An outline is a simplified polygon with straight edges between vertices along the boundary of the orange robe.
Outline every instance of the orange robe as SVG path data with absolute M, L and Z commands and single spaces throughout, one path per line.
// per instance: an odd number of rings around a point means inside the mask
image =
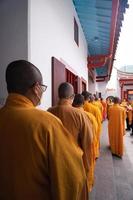
M 50 108 L 47 110 L 56 116 L 60 118 L 63 124 L 68 130 L 71 133 L 75 140 L 82 149 L 84 153 L 83 156 L 84 164 L 86 171 L 87 176 L 88 176 L 89 168 L 90 162 L 89 164 L 88 154 L 92 155 L 91 154 L 91 144 L 93 140 L 92 126 L 90 121 L 88 119 L 84 111 L 81 111 L 76 108 L 72 107 L 72 106 L 67 99 L 62 99 L 64 100 L 60 100 L 58 105 Z
M 123 136 L 125 133 L 125 124 L 126 114 L 125 109 L 124 109 L 118 105 L 120 104 L 115 104 L 109 108 L 108 115 L 109 120 L 108 123 L 109 142 L 110 143 L 111 151 L 112 153 L 121 157 L 123 156 Z
M 96 151 L 96 147 L 97 141 L 96 136 L 98 128 L 98 125 L 94 116 L 92 116 L 94 115 L 90 113 L 83 110 L 83 107 L 75 107 L 85 112 L 92 125 L 93 141 L 91 145 L 91 154 L 87 155 L 89 156 L 90 165 L 88 177 L 88 189 L 90 193 L 94 184 L 94 173 L 95 167 Z
M 99 157 L 99 153 L 100 143 L 100 137 L 102 125 L 101 123 L 102 121 L 102 116 L 100 111 L 96 106 L 91 103 L 90 103 L 87 101 L 86 100 L 83 106 L 84 110 L 93 114 L 96 119 L 98 126 L 98 128 L 96 136 L 97 140 L 96 155 L 97 159 Z
M 97 139 L 96 137 L 98 129 L 98 125 L 96 119 L 93 114 L 85 111 L 85 112 L 87 115 L 92 124 L 93 134 L 93 140 L 91 150 L 91 157 L 89 158 L 90 160 L 90 168 L 88 178 L 89 176 L 88 183 L 89 192 L 91 192 L 92 188 L 94 184 L 94 178 L 95 164 L 95 160 L 97 156 L 97 148 L 96 150 L 97 146 Z
M 111 103 L 107 102 L 107 120 L 108 118 L 109 112 L 109 108 L 113 106 L 113 105 L 112 101 Z
M 102 99 L 101 103 L 103 107 L 103 113 L 102 111 L 103 120 L 107 119 L 106 118 L 107 112 L 107 103 L 103 100 Z
M 133 115 L 132 111 L 132 107 L 130 106 L 128 106 L 127 116 L 129 121 L 129 125 L 133 124 L 132 123 Z
M 103 107 L 100 101 L 94 101 L 93 104 L 98 107 L 101 113 L 102 116 L 103 111 Z
M 12 200 L 16 199 L 17 200 L 65 200 L 78 199 L 82 200 L 86 199 L 84 191 L 87 182 L 82 157 L 83 153 L 79 147 L 74 142 L 70 134 L 64 127 L 59 119 L 47 112 L 35 108 L 30 100 L 21 95 L 15 94 L 10 94 L 4 107 L 0 111 L 0 199 Z
M 126 107 L 128 103 L 128 102 L 124 100 L 124 101 L 121 102 L 121 105 L 124 107 Z

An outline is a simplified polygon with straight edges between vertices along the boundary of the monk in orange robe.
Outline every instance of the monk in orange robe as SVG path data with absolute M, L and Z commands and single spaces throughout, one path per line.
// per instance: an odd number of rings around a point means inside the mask
M 114 104 L 112 100 L 113 99 L 108 98 L 106 99 L 107 107 L 107 118 L 108 120 L 108 116 L 109 108 Z
M 96 137 L 97 138 L 97 142 L 96 155 L 97 159 L 99 156 L 100 140 L 101 131 L 102 125 L 102 116 L 100 111 L 93 103 L 93 98 L 91 94 L 89 92 L 85 91 L 81 93 L 83 94 L 81 95 L 83 95 L 85 100 L 84 102 L 83 109 L 88 112 L 93 114 L 96 119 L 98 125 L 98 129 Z
M 125 133 L 125 124 L 126 114 L 125 109 L 122 108 L 119 104 L 119 99 L 120 98 L 116 97 L 114 99 L 114 105 L 110 107 L 108 112 L 108 116 L 109 122 L 108 120 L 108 125 L 109 141 L 112 154 L 114 154 L 120 157 L 124 156 L 123 155 L 123 136 Z
M 103 107 L 101 103 L 96 96 L 94 100 L 92 103 L 99 108 L 99 109 L 101 113 L 102 116 L 103 113 Z
M 21 60 L 10 63 L 6 71 L 7 88 L 9 93 L 4 107 L 0 109 L 0 199 L 5 200 L 69 200 L 73 199 L 86 200 L 88 195 L 85 191 L 87 182 L 86 175 L 82 159 L 83 153 L 75 143 L 69 132 L 65 129 L 60 120 L 51 114 L 35 108 L 39 104 L 42 94 L 46 90 L 46 86 L 42 85 L 42 76 L 39 70 L 32 64 L 26 61 Z
M 82 149 L 84 153 L 83 156 L 84 165 L 85 167 L 87 176 L 88 176 L 89 168 L 90 165 L 88 157 L 89 153 L 91 156 L 91 144 L 93 140 L 92 126 L 86 115 L 83 111 L 77 110 L 76 108 L 72 107 L 72 103 L 74 98 L 74 91 L 73 86 L 69 83 L 65 82 L 61 84 L 60 85 L 58 91 L 59 100 L 58 105 L 50 108 L 47 110 L 56 116 L 61 120 L 63 124 L 68 130 L 72 135 L 77 143 Z
M 107 105 L 106 100 L 105 102 L 103 98 L 101 98 L 101 103 L 103 107 L 103 113 L 102 111 L 103 120 L 105 120 L 107 115 Z
M 128 105 L 128 101 L 127 103 L 126 99 L 123 99 L 121 103 L 122 106 L 125 107 Z
M 98 125 L 95 118 L 91 113 L 84 111 L 83 107 L 84 103 L 84 99 L 83 95 L 79 94 L 76 94 L 73 102 L 73 106 L 85 112 L 88 117 L 89 120 L 91 121 L 92 125 L 93 140 L 91 148 L 91 155 L 92 156 L 88 155 L 89 156 L 90 166 L 88 177 L 88 185 L 89 191 L 90 193 L 94 184 L 94 173 L 95 167 L 96 151 L 96 147 L 97 141 L 96 136 L 98 128 Z
M 130 130 L 131 129 L 132 121 L 133 116 L 131 103 L 129 102 L 127 106 L 126 105 L 127 116 L 127 120 L 126 118 L 127 124 L 127 130 Z

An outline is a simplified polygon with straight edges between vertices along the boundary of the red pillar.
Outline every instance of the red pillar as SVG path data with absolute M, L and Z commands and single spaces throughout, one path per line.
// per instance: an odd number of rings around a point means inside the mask
M 121 99 L 123 99 L 123 84 L 121 84 L 120 88 L 121 86 Z

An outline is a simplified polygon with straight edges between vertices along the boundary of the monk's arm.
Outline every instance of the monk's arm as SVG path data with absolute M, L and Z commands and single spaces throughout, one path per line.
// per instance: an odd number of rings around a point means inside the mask
M 90 121 L 87 116 L 84 116 L 82 120 L 83 120 L 82 123 L 81 131 L 80 135 L 81 147 L 84 153 L 83 155 L 83 159 L 86 171 L 87 174 L 89 170 L 89 156 L 91 156 L 90 154 L 92 145 L 91 147 L 91 145 L 93 141 L 93 134 L 92 130 L 93 131 L 91 122 Z

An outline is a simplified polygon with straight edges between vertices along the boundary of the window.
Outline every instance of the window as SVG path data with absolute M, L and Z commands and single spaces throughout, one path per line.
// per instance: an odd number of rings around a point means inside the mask
M 82 91 L 86 91 L 87 88 L 86 87 L 87 83 L 85 79 L 82 77 L 81 76 L 82 89 Z
M 86 91 L 86 83 L 82 81 L 82 91 Z
M 78 91 L 78 87 L 77 76 L 67 69 L 65 69 L 66 71 L 66 81 L 72 84 L 74 88 L 74 92 L 76 95 Z
M 79 30 L 78 25 L 75 18 L 74 19 L 74 39 L 77 45 L 79 46 Z
M 127 90 L 128 94 L 128 100 L 133 101 L 133 90 L 131 89 L 132 90 Z

